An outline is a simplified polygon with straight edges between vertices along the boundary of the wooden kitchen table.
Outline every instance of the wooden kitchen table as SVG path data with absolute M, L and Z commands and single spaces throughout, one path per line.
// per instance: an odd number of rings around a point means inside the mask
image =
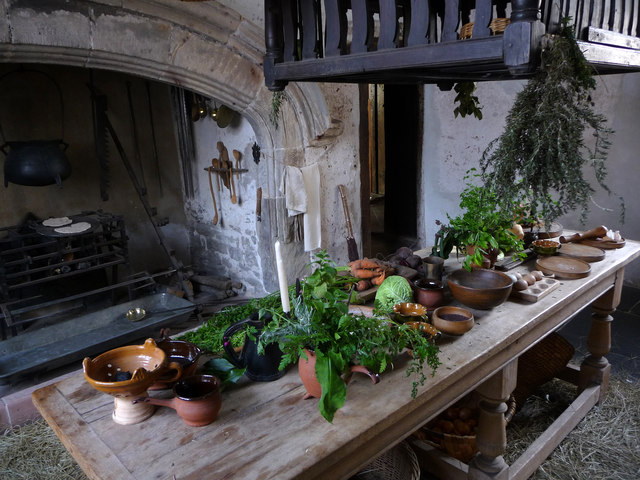
M 461 397 L 475 389 L 483 398 L 477 442 L 480 452 L 468 468 L 463 466 L 459 478 L 526 478 L 606 390 L 610 366 L 604 357 L 610 349 L 611 314 L 619 302 L 624 266 L 640 255 L 640 243 L 627 240 L 624 248 L 607 251 L 605 260 L 592 264 L 589 277 L 562 281 L 558 288 L 536 303 L 512 299 L 490 311 L 474 311 L 477 322 L 473 329 L 461 337 L 443 337 L 440 343 L 442 364 L 420 389 L 417 399 L 410 398 L 411 381 L 404 376 L 408 358 L 405 353 L 396 360 L 394 372 L 382 374 L 379 385 L 373 385 L 367 377 L 355 375 L 349 386 L 346 403 L 336 414 L 333 424 L 326 422 L 317 412 L 317 399 L 303 400 L 304 389 L 294 368 L 278 381 L 267 383 L 247 383 L 223 393 L 223 405 L 217 420 L 209 426 L 195 428 L 184 425 L 173 409 L 159 408 L 152 417 L 137 425 L 121 426 L 112 421 L 113 398 L 92 389 L 80 374 L 34 392 L 32 400 L 89 478 L 105 480 L 144 479 L 285 479 L 298 478 L 331 480 L 349 477 L 377 455 L 398 443 Z M 567 322 L 577 311 L 592 303 L 595 308 L 588 344 L 590 353 L 577 376 L 583 392 L 574 403 L 577 410 L 564 414 L 513 466 L 508 467 L 501 456 L 505 445 L 503 414 L 505 402 L 515 385 L 515 371 L 518 356 L 548 334 Z M 457 268 L 459 263 L 455 259 L 447 261 L 447 271 Z M 529 262 L 517 270 L 533 269 L 535 262 Z M 446 478 L 457 478 L 452 472 Z

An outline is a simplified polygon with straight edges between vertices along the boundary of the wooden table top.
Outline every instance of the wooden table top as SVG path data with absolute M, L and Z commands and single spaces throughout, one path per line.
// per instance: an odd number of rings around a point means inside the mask
M 591 264 L 592 270 L 587 278 L 565 280 L 551 293 L 535 303 L 513 298 L 490 311 L 473 310 L 477 321 L 471 331 L 460 337 L 443 336 L 439 344 L 441 365 L 420 389 L 417 399 L 410 399 L 411 381 L 404 375 L 409 356 L 404 352 L 394 363 L 395 370 L 381 374 L 381 382 L 374 386 L 366 376 L 355 375 L 348 387 L 346 404 L 336 414 L 333 424 L 326 422 L 318 412 L 316 399 L 303 400 L 304 389 L 295 368 L 277 381 L 265 383 L 249 382 L 223 393 L 223 405 L 217 420 L 208 426 L 196 428 L 184 425 L 174 410 L 160 407 L 152 417 L 136 425 L 123 426 L 112 422 L 113 398 L 91 388 L 81 374 L 38 390 L 32 396 L 36 406 L 89 477 L 102 480 L 145 479 L 330 479 L 347 478 L 378 454 L 393 446 L 478 385 L 610 288 L 622 275 L 624 266 L 640 255 L 640 243 L 628 240 L 624 248 L 607 251 L 605 260 Z M 459 261 L 450 258 L 445 266 L 448 273 L 459 267 Z M 522 272 L 534 269 L 535 262 L 529 262 L 513 270 Z

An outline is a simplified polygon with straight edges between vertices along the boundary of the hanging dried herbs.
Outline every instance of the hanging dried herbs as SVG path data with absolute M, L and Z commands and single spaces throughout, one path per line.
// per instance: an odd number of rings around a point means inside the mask
M 516 204 L 523 198 L 528 199 L 534 215 L 548 223 L 560 216 L 579 208 L 583 224 L 589 209 L 589 201 L 595 190 L 584 177 L 583 167 L 587 165 L 593 168 L 597 183 L 607 192 L 612 193 L 604 182 L 607 173 L 605 163 L 610 144 L 609 137 L 612 132 L 607 126 L 605 116 L 595 112 L 590 93 L 597 86 L 591 68 L 582 54 L 575 39 L 573 28 L 565 21 L 559 35 L 548 37 L 548 43 L 542 54 L 542 70 L 532 78 L 518 95 L 506 121 L 505 129 L 501 136 L 491 142 L 483 154 L 481 164 L 485 183 L 496 193 L 502 204 Z M 594 146 L 589 149 L 583 140 L 587 127 L 595 138 Z M 624 203 L 620 197 L 622 223 L 624 220 Z

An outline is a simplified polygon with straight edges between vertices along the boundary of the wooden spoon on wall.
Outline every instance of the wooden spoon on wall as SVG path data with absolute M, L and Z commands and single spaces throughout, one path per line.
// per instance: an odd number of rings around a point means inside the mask
M 210 167 L 206 170 L 208 170 L 208 175 L 210 190 L 213 202 L 215 213 L 212 223 L 214 224 L 212 225 L 217 225 L 218 221 L 218 213 L 215 195 L 214 192 L 212 178 L 211 179 L 212 173 L 212 168 L 214 167 Z

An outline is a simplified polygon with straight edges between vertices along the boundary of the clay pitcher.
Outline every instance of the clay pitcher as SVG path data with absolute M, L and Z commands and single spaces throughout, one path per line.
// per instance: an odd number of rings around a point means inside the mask
M 258 316 L 258 312 L 254 312 L 250 317 L 231 326 L 226 330 L 223 336 L 224 341 L 223 345 L 229 359 L 237 368 L 246 368 L 245 375 L 250 379 L 254 381 L 272 381 L 281 378 L 287 371 L 278 369 L 282 358 L 282 353 L 279 347 L 276 343 L 269 344 L 265 347 L 263 355 L 258 354 L 258 347 L 257 343 L 261 332 L 265 324 L 271 320 L 271 316 L 267 314 L 261 320 Z M 248 326 L 254 327 L 258 331 L 255 336 L 255 340 L 246 336 L 244 344 L 239 354 L 234 350 L 230 340 L 234 334 Z
M 170 399 L 165 399 L 146 397 L 136 399 L 132 403 L 144 402 L 153 405 L 169 407 L 175 410 L 186 425 L 198 427 L 210 424 L 217 418 L 221 405 L 220 387 L 221 383 L 218 377 L 210 375 L 195 375 L 181 379 L 173 388 L 175 396 Z

